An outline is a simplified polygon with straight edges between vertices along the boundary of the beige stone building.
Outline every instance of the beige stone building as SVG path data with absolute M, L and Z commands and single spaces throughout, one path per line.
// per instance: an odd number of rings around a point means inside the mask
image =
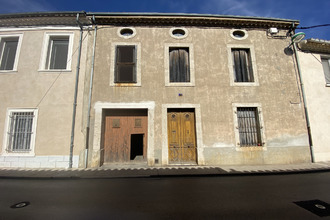
M 313 156 L 315 162 L 330 161 L 330 139 L 328 132 L 330 129 L 330 104 L 328 104 L 330 99 L 330 67 L 330 41 L 327 41 L 315 39 L 308 39 L 299 43 L 299 58 L 301 69 L 302 80 L 306 96 L 306 103 L 308 111 L 313 147 Z
M 76 117 L 74 137 L 71 139 L 71 134 L 73 115 L 73 109 L 80 39 L 81 32 L 77 21 L 85 22 L 85 13 L 28 13 L 26 14 L 18 14 L 0 15 L 0 104 L 0 138 L 1 142 L 0 153 L 0 167 L 45 168 L 64 168 L 69 167 L 71 157 L 72 167 L 79 167 L 79 154 L 85 149 L 82 122 L 82 99 L 85 74 L 86 51 L 88 39 L 88 32 L 84 29 L 82 39 L 80 73 L 78 81 Z M 74 146 L 72 152 L 70 153 L 71 146 Z
M 311 156 L 304 112 L 294 56 L 284 54 L 284 50 L 292 41 L 287 35 L 300 23 L 294 20 L 248 17 L 177 14 L 151 14 L 91 13 L 86 16 L 93 21 L 91 36 L 89 40 L 87 52 L 88 61 L 85 79 L 83 113 L 83 125 L 87 143 L 89 167 L 108 166 L 122 164 L 132 165 L 136 164 L 154 166 L 181 165 L 273 164 L 282 164 L 310 162 Z

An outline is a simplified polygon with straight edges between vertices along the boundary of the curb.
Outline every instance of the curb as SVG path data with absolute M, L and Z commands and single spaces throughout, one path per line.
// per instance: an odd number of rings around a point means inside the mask
M 233 166 L 211 167 L 161 167 L 139 168 L 132 168 L 102 169 L 104 168 L 92 169 L 90 168 L 84 169 L 26 169 L 0 168 L 0 178 L 13 179 L 100 179 L 123 178 L 146 178 L 177 177 L 210 177 L 225 176 L 270 175 L 278 175 L 301 174 L 305 173 L 328 172 L 330 171 L 330 164 L 304 164 L 302 165 L 293 165 L 289 166 L 285 165 L 275 166 Z

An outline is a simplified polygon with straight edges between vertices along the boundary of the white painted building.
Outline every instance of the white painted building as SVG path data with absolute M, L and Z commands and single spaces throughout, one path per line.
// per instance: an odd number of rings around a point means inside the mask
M 305 89 L 307 109 L 308 111 L 312 138 L 314 159 L 315 162 L 330 161 L 330 137 L 329 133 L 330 129 L 330 70 L 330 41 L 314 39 L 307 39 L 298 44 L 300 49 L 299 56 L 301 69 L 302 81 Z

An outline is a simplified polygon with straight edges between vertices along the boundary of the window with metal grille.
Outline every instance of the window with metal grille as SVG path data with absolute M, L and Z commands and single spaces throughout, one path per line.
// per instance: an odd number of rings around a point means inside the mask
M 237 82 L 254 82 L 254 79 L 252 65 L 250 51 L 250 49 L 239 49 L 233 48 L 232 51 L 233 64 L 234 76 L 234 81 Z
M 48 46 L 48 50 L 46 64 L 46 69 L 67 69 L 68 50 L 69 44 L 69 36 L 58 36 L 54 37 L 50 37 Z
M 8 137 L 8 141 L 7 150 L 10 152 L 27 152 L 31 150 L 31 144 L 33 132 L 33 125 L 35 114 L 34 116 L 34 111 L 20 112 L 11 111 L 9 115 Z
M 322 60 L 322 64 L 324 72 L 326 84 L 330 84 L 330 58 L 322 57 L 321 60 Z
M 169 53 L 170 77 L 170 82 L 190 82 L 190 74 L 189 53 L 189 48 L 169 48 Z
M 237 107 L 237 113 L 238 125 L 239 135 L 240 145 L 241 147 L 256 146 L 262 146 L 262 144 L 260 126 L 259 116 L 257 107 Z
M 126 45 L 124 46 L 117 46 L 116 49 L 116 58 L 115 77 L 115 83 L 136 83 L 136 47 L 131 45 Z
M 1 57 L 1 61 L 0 70 L 13 70 L 14 68 L 14 66 L 16 55 L 19 37 L 9 37 L 7 38 L 2 38 L 0 44 Z

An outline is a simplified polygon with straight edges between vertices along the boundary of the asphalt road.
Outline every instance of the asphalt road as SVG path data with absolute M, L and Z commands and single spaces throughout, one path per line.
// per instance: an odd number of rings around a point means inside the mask
M 330 172 L 317 173 L 280 175 L 240 176 L 199 177 L 138 178 L 106 179 L 0 179 L 0 220 L 19 219 L 32 220 L 45 219 L 159 219 L 320 219 L 319 216 L 299 206 L 293 202 L 317 199 L 330 204 Z M 20 208 L 11 208 L 11 206 L 20 202 L 30 202 L 28 206 Z M 321 205 L 318 210 L 330 213 L 330 208 Z M 327 215 L 321 219 L 330 219 Z

